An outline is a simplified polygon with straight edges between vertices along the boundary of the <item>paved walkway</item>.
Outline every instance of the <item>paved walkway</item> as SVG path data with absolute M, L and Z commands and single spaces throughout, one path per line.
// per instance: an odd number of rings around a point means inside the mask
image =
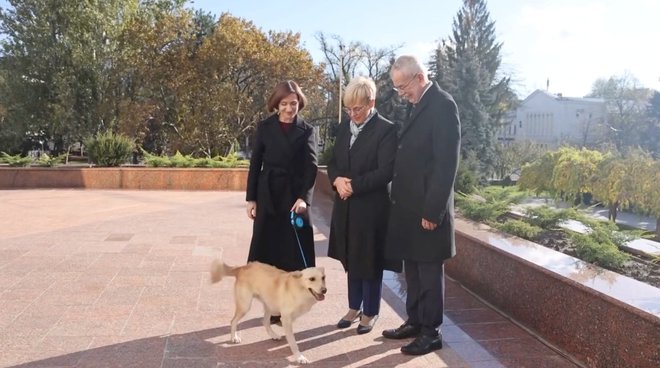
M 623 225 L 652 232 L 656 231 L 656 219 L 651 217 L 624 211 L 618 211 L 617 216 L 617 223 Z M 522 205 L 515 206 L 522 209 L 526 206 L 535 206 L 546 205 L 564 208 L 568 208 L 572 206 L 569 203 L 555 200 L 550 198 L 545 198 L 533 197 L 527 199 Z M 585 213 L 590 215 L 595 218 L 601 220 L 608 220 L 608 214 L 609 210 L 606 207 L 590 206 L 588 207 L 581 207 L 580 210 Z
M 285 367 L 293 365 L 286 341 L 272 342 L 260 325 L 258 302 L 241 325 L 243 344 L 229 344 L 229 322 L 233 313 L 232 284 L 229 280 L 211 286 L 208 281 L 209 263 L 223 251 L 223 259 L 231 264 L 242 264 L 246 258 L 252 225 L 244 213 L 244 194 L 235 192 L 29 190 L 0 191 L 0 367 Z M 326 257 L 329 199 L 320 197 L 314 207 L 318 264 L 326 268 L 329 295 L 293 326 L 301 349 L 317 367 L 534 367 L 577 367 L 568 360 L 476 299 L 454 282 L 448 280 L 446 319 L 444 325 L 445 349 L 422 357 L 406 357 L 399 353 L 400 342 L 382 339 L 381 330 L 403 323 L 403 291 L 396 274 L 388 274 L 380 318 L 372 333 L 357 336 L 354 329 L 338 330 L 333 326 L 346 309 L 346 279 L 340 264 Z

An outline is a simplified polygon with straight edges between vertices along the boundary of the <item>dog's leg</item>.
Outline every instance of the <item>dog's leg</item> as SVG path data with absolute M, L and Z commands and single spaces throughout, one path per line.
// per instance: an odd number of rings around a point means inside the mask
M 241 339 L 238 334 L 237 329 L 237 325 L 241 318 L 243 318 L 250 308 L 253 296 L 250 291 L 236 286 L 235 291 L 235 314 L 231 321 L 231 343 L 240 343 Z
M 280 340 L 281 336 L 274 332 L 274 331 L 271 326 L 270 322 L 271 312 L 268 307 L 264 304 L 264 316 L 262 321 L 265 328 L 271 339 L 276 340 Z
M 284 329 L 286 338 L 290 348 L 294 356 L 295 361 L 299 364 L 306 364 L 310 361 L 305 357 L 302 354 L 299 350 L 293 333 L 292 326 L 292 317 L 283 313 L 281 317 L 282 325 Z

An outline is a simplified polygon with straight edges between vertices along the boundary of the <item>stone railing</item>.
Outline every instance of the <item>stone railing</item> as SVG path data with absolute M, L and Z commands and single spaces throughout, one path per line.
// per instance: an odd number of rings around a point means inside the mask
M 482 224 L 456 219 L 457 256 L 446 262 L 446 273 L 465 287 L 513 319 L 590 367 L 660 367 L 660 289 L 619 274 L 586 263 L 575 258 L 531 242 L 493 230 Z
M 26 168 L 0 167 L 0 189 L 58 188 L 103 189 L 188 190 L 245 190 L 247 178 L 247 169 L 183 168 L 156 168 L 134 167 L 100 168 L 77 167 L 37 168 L 32 167 Z

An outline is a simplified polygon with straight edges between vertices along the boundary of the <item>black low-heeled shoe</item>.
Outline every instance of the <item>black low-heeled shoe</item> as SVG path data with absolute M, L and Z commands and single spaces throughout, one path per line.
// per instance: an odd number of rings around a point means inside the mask
M 342 329 L 350 327 L 352 323 L 356 321 L 362 316 L 362 312 L 360 311 L 358 311 L 358 312 L 354 318 L 352 319 L 354 320 L 347 320 L 343 318 L 338 322 L 336 326 L 337 326 L 338 329 Z
M 362 320 L 360 323 L 357 328 L 357 334 L 365 334 L 371 332 L 378 318 L 378 315 L 375 315 L 368 321 L 366 325 L 362 323 Z M 364 315 L 363 317 L 369 318 L 368 316 Z

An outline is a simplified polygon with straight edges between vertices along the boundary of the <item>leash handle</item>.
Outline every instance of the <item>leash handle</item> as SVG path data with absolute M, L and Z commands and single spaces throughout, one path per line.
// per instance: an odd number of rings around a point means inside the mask
M 294 212 L 292 210 L 290 215 L 291 221 L 291 225 L 293 229 L 297 242 L 303 261 L 305 268 L 307 268 L 308 267 L 304 253 L 302 247 L 297 231 L 297 220 L 300 219 L 296 217 Z

